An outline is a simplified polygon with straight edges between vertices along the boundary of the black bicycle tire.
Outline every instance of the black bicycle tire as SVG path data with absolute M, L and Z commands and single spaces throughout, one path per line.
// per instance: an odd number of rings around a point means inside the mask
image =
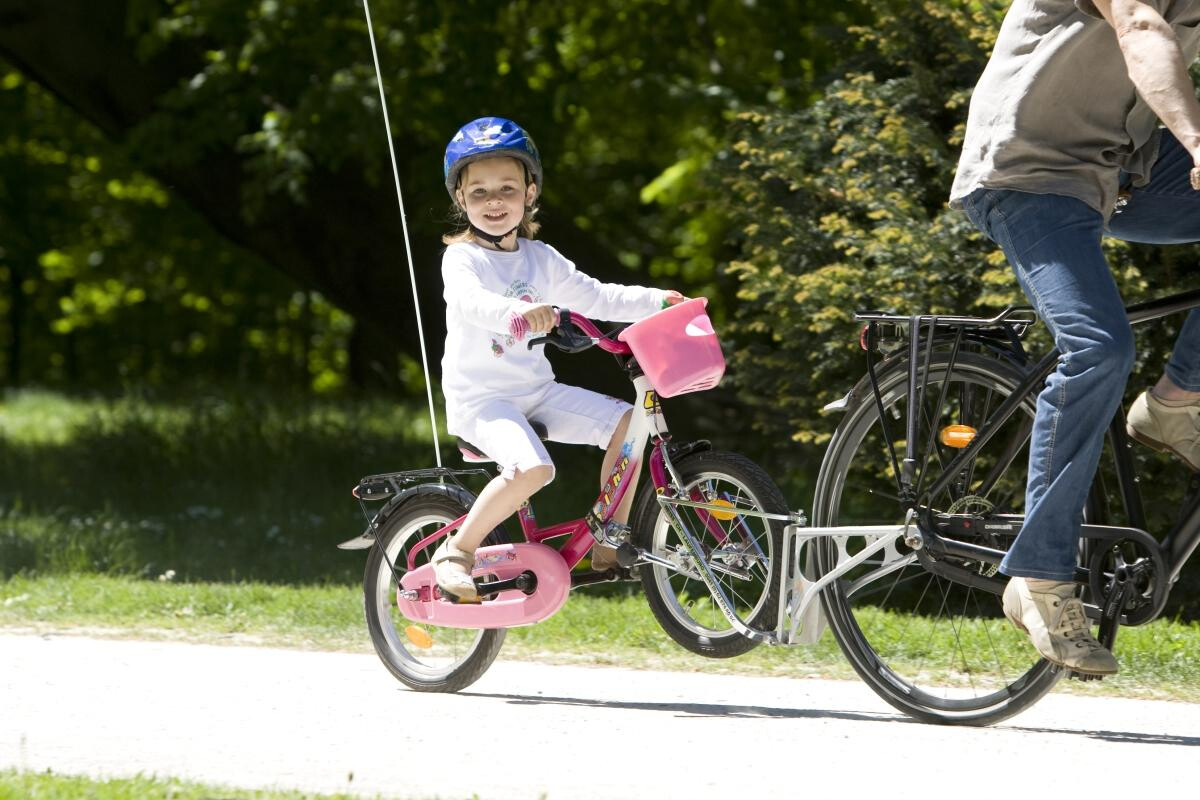
M 394 677 L 414 691 L 451 693 L 462 690 L 480 678 L 495 660 L 505 640 L 506 629 L 484 630 L 469 654 L 456 666 L 439 678 L 424 677 L 406 665 L 394 652 L 385 635 L 377 601 L 378 579 L 388 577 L 389 573 L 382 554 L 390 547 L 392 538 L 402 532 L 406 524 L 423 516 L 438 514 L 450 521 L 466 513 L 467 508 L 458 501 L 443 495 L 424 495 L 415 497 L 397 509 L 384 520 L 378 533 L 379 546 L 372 546 L 365 568 L 363 597 L 366 622 L 376 654 Z M 500 535 L 494 531 L 483 543 L 490 544 L 499 543 Z M 397 569 L 403 573 L 404 564 L 394 564 Z
M 1001 690 L 968 702 L 936 697 L 898 675 L 864 635 L 840 582 L 835 582 L 822 593 L 822 605 L 834 637 L 857 674 L 886 702 L 915 719 L 938 724 L 990 725 L 1025 710 L 1052 689 L 1063 671 L 1043 659 L 1035 661 L 1031 667 Z M 877 423 L 880 413 L 873 393 L 867 388 L 854 394 L 858 399 L 849 407 L 826 452 L 817 481 L 813 509 L 815 526 L 837 525 L 837 506 L 841 500 L 841 487 L 854 454 L 845 449 L 861 447 L 871 427 Z M 968 352 L 959 353 L 949 378 L 970 373 L 1009 394 L 1020 384 L 1021 374 L 1017 368 L 1003 361 Z M 877 375 L 880 391 L 887 397 L 907 394 L 908 365 L 905 359 L 897 359 Z M 948 354 L 934 354 L 929 366 L 934 388 L 947 370 Z M 834 554 L 830 546 L 816 550 L 817 573 L 823 575 L 831 569 Z M 1036 395 L 1036 387 L 1025 403 L 1032 404 Z

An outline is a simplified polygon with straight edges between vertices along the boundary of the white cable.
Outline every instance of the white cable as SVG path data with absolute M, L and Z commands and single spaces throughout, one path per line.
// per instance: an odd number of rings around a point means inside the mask
M 410 275 L 418 332 L 422 363 L 428 401 L 436 464 L 442 468 L 433 395 L 415 275 L 405 211 L 389 120 L 382 76 L 376 46 L 368 0 L 362 0 L 367 24 L 388 145 L 395 185 L 396 194 L 399 205 L 406 255 Z

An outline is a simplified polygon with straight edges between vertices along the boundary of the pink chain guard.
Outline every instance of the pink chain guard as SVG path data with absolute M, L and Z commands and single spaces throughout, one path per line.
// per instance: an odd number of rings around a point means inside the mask
M 428 564 L 406 573 L 397 592 L 398 610 L 408 619 L 437 626 L 459 628 L 505 628 L 536 623 L 556 613 L 566 601 L 570 590 L 570 571 L 562 557 L 555 549 L 541 543 L 520 543 L 481 547 L 476 552 L 472 577 L 493 576 L 498 580 L 508 580 L 528 570 L 537 576 L 536 590 L 530 596 L 519 590 L 502 591 L 496 598 L 477 604 L 454 604 L 442 598 L 436 584 L 433 566 Z M 418 599 L 409 600 L 400 596 L 400 590 L 416 591 Z

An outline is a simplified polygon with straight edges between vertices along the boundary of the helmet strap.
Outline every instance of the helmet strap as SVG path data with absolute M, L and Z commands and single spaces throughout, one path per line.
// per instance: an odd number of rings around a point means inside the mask
M 500 243 L 520 227 L 520 223 L 505 233 L 498 235 L 490 234 L 477 227 L 472 223 L 468 222 L 469 228 L 472 234 L 489 242 L 498 248 Z
M 524 220 L 519 223 L 504 234 L 496 235 L 490 234 L 477 227 L 468 220 L 468 226 L 472 234 L 489 242 L 498 248 L 501 242 L 515 231 L 519 229 Z M 525 213 L 530 215 L 534 210 L 534 206 L 525 206 Z

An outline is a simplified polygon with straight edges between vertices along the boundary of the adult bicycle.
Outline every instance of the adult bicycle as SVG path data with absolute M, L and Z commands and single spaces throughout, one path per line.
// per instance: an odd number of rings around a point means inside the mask
M 1024 636 L 1004 619 L 1000 599 L 1007 580 L 997 569 L 1023 522 L 1028 450 L 1037 396 L 1059 359 L 1056 350 L 1032 361 L 1024 346 L 1025 334 L 1037 320 L 1030 310 L 1013 308 L 991 318 L 860 313 L 868 373 L 833 409 L 844 414 L 824 456 L 814 497 L 813 520 L 833 533 L 801 541 L 811 545 L 804 562 L 821 585 L 823 606 L 834 635 L 856 672 L 887 702 L 917 719 L 941 723 L 988 724 L 1009 717 L 1040 699 L 1065 673 L 1037 655 Z M 1193 480 L 1174 526 L 1159 539 L 1149 533 L 1122 408 L 1108 428 L 1111 464 L 1099 471 L 1082 512 L 1084 521 L 1076 579 L 1089 617 L 1099 622 L 1099 641 L 1112 649 L 1120 625 L 1141 625 L 1158 618 L 1183 567 L 1200 542 L 1200 495 Z M 1200 306 L 1198 290 L 1128 307 L 1129 322 L 1141 325 Z

